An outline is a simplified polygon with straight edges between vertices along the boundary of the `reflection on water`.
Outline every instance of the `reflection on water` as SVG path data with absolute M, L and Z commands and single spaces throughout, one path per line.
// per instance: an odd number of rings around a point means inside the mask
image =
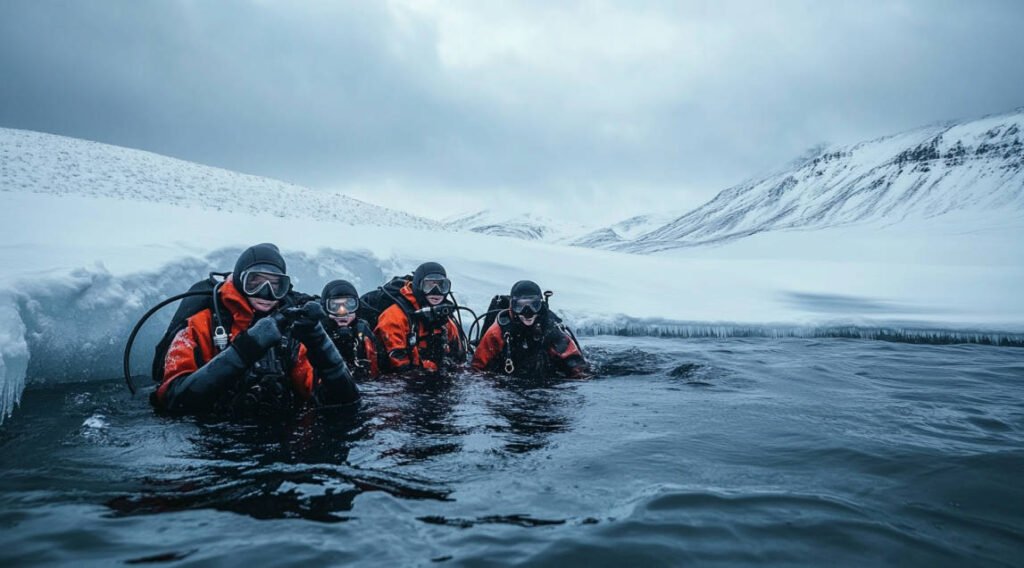
M 0 564 L 13 565 L 65 562 L 315 564 L 419 565 L 433 561 L 457 564 L 818 564 L 823 557 L 840 564 L 949 565 L 1014 565 L 1024 547 L 1024 492 L 1017 476 L 1024 468 L 1024 365 L 1020 350 L 977 346 L 918 346 L 842 340 L 675 340 L 596 337 L 587 348 L 599 376 L 591 380 L 523 379 L 465 373 L 447 379 L 394 377 L 363 383 L 364 401 L 357 410 L 305 413 L 286 424 L 263 426 L 154 416 L 142 397 L 130 399 L 116 381 L 35 387 L 26 392 L 23 407 L 0 430 Z
M 259 519 L 298 517 L 316 521 L 335 522 L 348 520 L 341 512 L 350 511 L 355 497 L 365 491 L 382 491 L 406 499 L 446 499 L 449 491 L 431 482 L 384 471 L 363 470 L 346 465 L 351 446 L 368 435 L 364 413 L 324 413 L 308 411 L 293 423 L 273 426 L 238 425 L 227 422 L 200 423 L 198 432 L 190 438 L 191 445 L 183 456 L 192 464 L 185 475 L 163 478 L 145 477 L 142 490 L 136 494 L 114 498 L 106 503 L 118 515 L 152 514 L 191 509 L 209 508 L 243 514 Z
M 544 447 L 549 434 L 566 431 L 574 405 L 573 390 L 561 380 L 548 378 L 526 379 L 464 374 L 457 377 L 386 377 L 363 385 L 364 400 L 357 409 L 309 410 L 285 424 L 241 424 L 228 421 L 186 419 L 198 427 L 181 456 L 191 464 L 185 475 L 141 479 L 142 490 L 107 501 L 116 516 L 163 513 L 193 509 L 212 509 L 248 515 L 256 519 L 297 518 L 323 522 L 338 522 L 350 519 L 343 513 L 352 510 L 355 497 L 366 491 L 383 491 L 397 498 L 448 500 L 451 491 L 443 481 L 416 476 L 416 465 L 462 451 L 462 438 L 474 430 L 486 431 L 502 441 L 500 451 L 517 455 Z M 456 409 L 462 399 L 482 385 L 486 394 L 481 402 L 491 415 L 477 418 L 470 427 L 459 423 Z M 370 448 L 376 455 L 367 468 L 348 464 L 352 447 Z M 509 523 L 539 523 L 510 517 Z
M 461 449 L 460 438 L 461 431 L 454 421 L 454 411 L 459 402 L 460 394 L 456 377 L 413 376 L 409 377 L 385 377 L 363 389 L 366 413 L 380 417 L 383 422 L 374 428 L 380 436 L 386 438 L 393 433 L 393 439 L 381 453 L 381 457 L 391 458 L 396 465 L 408 465 L 457 452 Z
M 504 376 L 492 376 L 494 391 L 485 404 L 495 417 L 501 419 L 494 422 L 493 431 L 504 434 L 504 450 L 511 453 L 525 453 L 544 447 L 552 434 L 567 431 L 570 425 L 570 417 L 580 402 L 579 398 L 574 396 L 575 390 L 565 385 L 564 381 L 546 378 L 520 379 Z

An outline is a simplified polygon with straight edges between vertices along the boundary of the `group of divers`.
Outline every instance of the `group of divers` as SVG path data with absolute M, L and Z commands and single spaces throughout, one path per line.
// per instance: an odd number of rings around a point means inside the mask
M 525 377 L 587 377 L 589 366 L 573 333 L 548 306 L 549 292 L 545 292 L 533 281 L 516 282 L 508 295 L 495 295 L 486 313 L 475 318 L 468 335 L 462 325 L 461 307 L 455 302 L 445 267 L 435 262 L 422 263 L 410 276 L 399 277 L 361 296 L 351 281 L 331 280 L 318 297 L 295 292 L 281 253 L 274 244 L 262 243 L 242 251 L 231 273 L 197 283 L 182 302 L 155 352 L 152 375 L 157 384 L 149 399 L 158 411 L 176 414 L 231 416 L 240 420 L 287 416 L 302 408 L 348 406 L 360 400 L 358 382 L 388 374 L 451 376 L 469 364 L 474 371 Z M 481 319 L 478 336 L 470 338 Z

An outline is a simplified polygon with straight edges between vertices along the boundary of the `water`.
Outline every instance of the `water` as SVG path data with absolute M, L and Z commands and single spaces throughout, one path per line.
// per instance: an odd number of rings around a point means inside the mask
M 596 380 L 518 382 L 469 375 L 434 383 L 391 379 L 364 385 L 365 405 L 356 416 L 308 415 L 288 427 L 270 429 L 153 416 L 143 397 L 132 399 L 117 380 L 33 387 L 25 392 L 22 406 L 0 431 L 0 565 L 50 563 L 263 566 L 358 562 L 362 565 L 748 565 L 753 563 L 815 565 L 1021 565 L 1024 543 L 1024 349 L 979 346 L 925 346 L 854 340 L 761 339 L 693 340 L 600 337 L 586 341 L 603 374 Z

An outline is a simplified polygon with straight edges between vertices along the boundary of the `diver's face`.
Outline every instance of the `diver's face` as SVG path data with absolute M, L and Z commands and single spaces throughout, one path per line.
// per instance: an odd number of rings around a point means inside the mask
M 534 314 L 528 317 L 523 315 L 518 316 L 521 323 L 525 326 L 532 326 L 536 322 L 538 314 Z
M 426 298 L 428 302 L 431 306 L 435 306 L 443 302 L 444 298 L 444 295 L 427 295 Z
M 278 301 L 274 300 L 269 300 L 252 297 L 247 297 L 247 299 L 252 308 L 257 312 L 264 313 L 271 311 L 278 306 Z

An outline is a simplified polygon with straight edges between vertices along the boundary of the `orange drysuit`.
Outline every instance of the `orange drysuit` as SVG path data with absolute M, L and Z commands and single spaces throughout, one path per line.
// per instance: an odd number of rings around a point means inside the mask
M 419 368 L 433 372 L 439 371 L 441 361 L 460 363 L 464 360 L 465 349 L 457 323 L 450 317 L 438 322 L 424 322 L 411 313 L 407 315 L 400 304 L 394 304 L 383 311 L 379 318 L 375 332 L 382 347 L 387 355 L 388 371 L 400 372 L 414 368 Z M 414 312 L 421 307 L 413 292 L 411 283 L 407 283 L 399 292 Z
M 173 382 L 194 372 L 209 361 L 218 353 L 212 339 L 214 327 L 212 310 L 206 309 L 195 314 L 187 320 L 187 326 L 177 333 L 170 345 L 165 358 L 163 381 L 156 391 L 156 403 L 166 408 L 166 392 Z M 233 340 L 250 327 L 254 318 L 254 311 L 246 299 L 235 287 L 230 278 L 220 286 L 218 293 L 223 306 L 231 315 L 231 327 L 230 336 Z M 289 374 L 294 392 L 303 399 L 309 399 L 312 394 L 314 382 L 314 371 L 306 356 L 306 347 L 300 344 Z

